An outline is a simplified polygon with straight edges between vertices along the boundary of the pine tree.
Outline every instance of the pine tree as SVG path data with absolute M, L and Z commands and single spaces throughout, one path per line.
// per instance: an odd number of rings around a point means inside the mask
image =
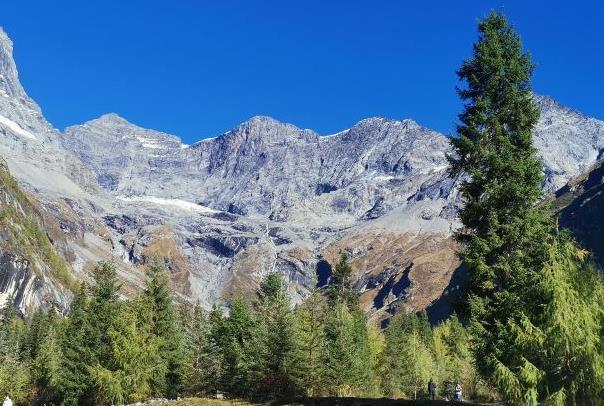
M 324 390 L 325 368 L 323 364 L 325 353 L 325 327 L 326 307 L 324 299 L 317 291 L 313 291 L 310 295 L 296 310 L 294 318 L 294 326 L 293 335 L 294 347 L 289 356 L 289 372 L 292 380 L 305 395 L 311 397 L 321 394 Z
M 349 263 L 345 254 L 342 254 L 340 260 L 336 265 L 330 279 L 327 292 L 330 300 L 330 304 L 332 305 L 337 302 L 344 303 L 353 308 L 358 302 L 358 295 L 354 292 L 352 276 L 353 270 Z
M 13 301 L 11 297 L 0 310 L 0 393 L 9 395 L 15 402 L 22 403 L 29 396 L 31 379 L 29 373 L 29 365 L 28 360 L 24 355 L 26 326 L 21 319 L 17 317 L 16 312 L 13 306 Z
M 62 353 L 58 390 L 62 399 L 62 403 L 66 405 L 92 405 L 92 380 L 90 374 L 89 367 L 97 363 L 96 355 L 91 345 L 90 339 L 93 335 L 92 326 L 89 319 L 90 313 L 90 304 L 86 294 L 87 286 L 83 284 L 76 293 L 71 304 L 70 313 L 61 340 L 61 347 Z
M 414 314 L 398 314 L 391 319 L 385 333 L 385 346 L 383 354 L 383 384 L 385 392 L 393 396 L 406 396 L 415 399 L 424 392 L 430 379 L 435 375 L 436 368 L 432 353 L 432 343 L 425 340 L 431 340 L 432 332 L 427 330 L 422 317 Z
M 183 373 L 183 392 L 189 395 L 197 396 L 216 393 L 219 389 L 218 384 L 218 378 L 221 372 L 221 355 L 219 346 L 214 341 L 211 336 L 211 323 L 210 318 L 215 318 L 220 316 L 214 315 L 210 316 L 197 305 L 192 308 L 185 305 L 181 310 L 181 318 L 184 327 L 185 343 L 184 354 L 185 352 L 185 365 Z
M 569 282 L 568 272 L 576 266 L 577 257 L 564 262 L 564 267 L 552 265 L 552 256 L 558 259 L 557 237 L 547 206 L 538 204 L 541 197 L 542 168 L 532 141 L 532 131 L 540 115 L 529 86 L 533 67 L 529 55 L 523 52 L 520 39 L 502 14 L 492 13 L 479 24 L 479 39 L 474 46 L 474 55 L 463 63 L 457 75 L 466 85 L 458 91 L 465 104 L 465 111 L 459 116 L 461 123 L 457 129 L 459 137 L 451 140 L 457 154 L 451 158 L 453 173 L 464 172 L 466 176 L 461 186 L 464 206 L 460 212 L 463 228 L 455 235 L 463 248 L 460 256 L 470 273 L 469 311 L 475 358 L 483 376 L 494 380 L 507 401 L 534 404 L 549 397 L 560 400 L 569 394 L 572 398 L 585 389 L 583 377 L 601 369 L 592 362 L 585 362 L 587 354 L 578 347 L 573 324 L 559 309 L 568 305 L 579 316 L 590 345 L 601 349 L 600 334 L 590 334 L 601 329 L 601 321 L 586 302 L 574 299 L 583 294 L 575 282 Z M 572 374 L 561 362 L 559 352 L 564 352 L 566 361 L 584 360 L 573 366 Z M 545 340 L 546 330 L 552 335 Z
M 326 347 L 324 364 L 326 369 L 325 373 L 327 390 L 327 394 L 335 396 L 352 396 L 355 390 L 354 383 L 356 383 L 354 353 L 352 350 L 354 347 L 354 319 L 347 306 L 341 303 L 337 303 L 330 311 L 326 320 L 325 331 Z
M 176 398 L 179 394 L 183 371 L 183 339 L 170 293 L 168 280 L 164 268 L 157 263 L 150 266 L 147 272 L 147 283 L 141 299 L 142 307 L 143 323 L 147 323 L 152 334 L 160 340 L 161 367 L 156 369 L 157 374 L 153 377 L 152 390 L 155 396 L 165 396 L 169 398 Z
M 52 404 L 59 403 L 60 399 L 59 392 L 60 373 L 62 353 L 59 337 L 58 324 L 52 316 L 48 319 L 48 325 L 44 333 L 43 337 L 39 337 L 41 343 L 37 346 L 35 356 L 32 363 L 31 372 L 33 382 L 37 389 L 36 398 L 36 402 L 42 404 Z
M 275 273 L 271 273 L 262 281 L 258 294 L 258 300 L 255 305 L 255 312 L 258 328 L 245 350 L 247 361 L 254 384 L 256 393 L 265 396 L 267 395 L 272 398 L 281 397 L 292 393 L 292 386 L 287 362 L 293 348 L 293 317 L 290 300 L 286 293 L 284 284 L 280 276 Z

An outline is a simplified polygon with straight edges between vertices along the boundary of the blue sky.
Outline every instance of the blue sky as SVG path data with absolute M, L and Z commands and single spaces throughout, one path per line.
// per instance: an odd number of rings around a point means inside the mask
M 253 115 L 267 115 L 330 135 L 366 117 L 412 118 L 426 126 L 449 134 L 461 107 L 454 90 L 456 83 L 455 71 L 463 58 L 469 56 L 476 36 L 476 21 L 492 9 L 504 11 L 515 25 L 538 66 L 533 85 L 538 93 L 551 95 L 564 103 L 594 117 L 604 118 L 603 92 L 604 88 L 604 6 L 595 1 L 476 1 L 332 0 L 277 1 L 95 0 L 11 1 L 2 2 L 0 22 L 15 43 L 15 55 L 23 84 L 31 96 L 41 105 L 48 119 L 58 128 L 87 121 L 107 112 L 115 112 L 140 125 L 179 135 L 188 142 L 223 133 Z

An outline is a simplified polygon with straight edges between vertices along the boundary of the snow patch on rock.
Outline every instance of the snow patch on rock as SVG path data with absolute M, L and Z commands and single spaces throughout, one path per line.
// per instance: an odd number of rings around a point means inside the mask
M 3 116 L 0 116 L 0 123 L 9 129 L 14 133 L 28 139 L 36 140 L 37 139 L 34 135 L 27 131 L 23 129 L 15 122 Z

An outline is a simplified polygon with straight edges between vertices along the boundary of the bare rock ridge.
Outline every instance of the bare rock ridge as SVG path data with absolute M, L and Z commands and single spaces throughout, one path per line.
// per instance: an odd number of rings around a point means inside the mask
M 10 40 L 0 33 L 0 75 L 7 80 L 0 85 L 0 148 L 0 154 L 21 186 L 36 199 L 43 215 L 61 230 L 61 252 L 76 279 L 87 279 L 90 267 L 100 259 L 114 259 L 127 296 L 142 285 L 142 268 L 154 255 L 163 258 L 169 270 L 175 294 L 184 300 L 198 301 L 205 306 L 251 292 L 265 273 L 276 271 L 284 275 L 294 299 L 302 298 L 313 285 L 324 283 L 330 274 L 327 264 L 346 252 L 352 262 L 363 304 L 372 317 L 381 318 L 400 309 L 422 309 L 435 302 L 449 286 L 458 266 L 451 234 L 457 226 L 458 180 L 448 177 L 446 154 L 451 150 L 446 137 L 411 120 L 367 119 L 335 135 L 326 136 L 263 116 L 254 117 L 222 135 L 185 146 L 178 137 L 137 126 L 112 113 L 59 132 L 47 123 L 36 104 L 28 98 L 18 81 Z M 543 112 L 534 139 L 544 161 L 545 191 L 553 191 L 594 163 L 600 157 L 604 140 L 604 122 L 584 116 L 544 96 L 535 96 Z M 17 291 L 10 284 L 0 284 L 4 299 Z M 0 260 L 0 281 L 5 270 Z
M 535 99 L 541 111 L 541 117 L 534 136 L 535 144 L 544 160 L 545 183 L 544 187 L 548 192 L 553 192 L 564 186 L 571 178 L 585 171 L 597 160 L 602 158 L 604 153 L 604 122 L 587 116 L 575 110 L 562 105 L 551 97 L 536 96 Z

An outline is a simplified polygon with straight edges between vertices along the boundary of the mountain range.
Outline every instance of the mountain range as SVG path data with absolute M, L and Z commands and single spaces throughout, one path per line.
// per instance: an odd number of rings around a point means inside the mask
M 447 137 L 408 119 L 368 118 L 341 132 L 326 136 L 263 116 L 254 117 L 223 134 L 186 146 L 177 136 L 139 127 L 114 113 L 59 131 L 52 126 L 19 82 L 11 39 L 0 29 L 0 155 L 5 162 L 0 169 L 0 303 L 11 298 L 22 313 L 54 305 L 65 311 L 77 281 L 90 281 L 89 271 L 99 260 L 112 260 L 117 265 L 124 295 L 129 296 L 143 286 L 145 265 L 158 258 L 168 268 L 174 293 L 181 300 L 195 301 L 206 307 L 252 293 L 263 276 L 274 271 L 284 276 L 291 296 L 298 300 L 328 282 L 332 264 L 345 253 L 354 268 L 355 286 L 361 296 L 362 305 L 371 316 L 380 320 L 399 310 L 418 310 L 434 306 L 445 292 L 455 287 L 460 271 L 452 234 L 459 225 L 456 213 L 461 201 L 458 191 L 459 179 L 449 176 L 446 156 L 452 152 Z M 604 152 L 604 122 L 584 115 L 545 96 L 534 95 L 542 115 L 533 136 L 544 165 L 544 193 L 563 191 L 569 181 L 594 167 Z

